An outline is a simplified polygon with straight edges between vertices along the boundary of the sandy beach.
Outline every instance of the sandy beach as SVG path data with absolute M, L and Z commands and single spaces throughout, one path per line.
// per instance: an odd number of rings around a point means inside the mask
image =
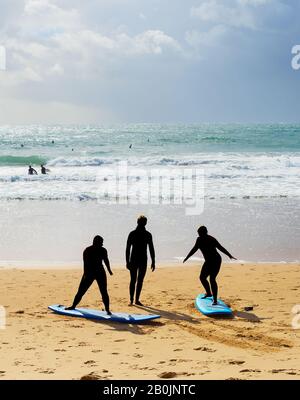
M 0 303 L 6 309 L 6 328 L 0 330 L 0 379 L 182 379 L 300 379 L 300 330 L 292 328 L 292 321 L 295 316 L 291 310 L 299 302 L 299 264 L 224 264 L 219 277 L 220 297 L 234 309 L 234 319 L 217 319 L 204 317 L 194 307 L 195 297 L 203 291 L 198 281 L 199 266 L 193 265 L 181 267 L 158 267 L 154 274 L 148 269 L 141 300 L 150 308 L 128 307 L 128 271 L 112 267 L 114 272 L 108 283 L 112 311 L 140 313 L 161 313 L 161 319 L 142 325 L 131 325 L 93 321 L 56 315 L 46 308 L 52 304 L 70 304 L 76 291 L 82 270 L 0 269 Z M 80 305 L 92 308 L 102 308 L 95 282 Z M 246 306 L 254 306 L 253 312 L 243 311 Z

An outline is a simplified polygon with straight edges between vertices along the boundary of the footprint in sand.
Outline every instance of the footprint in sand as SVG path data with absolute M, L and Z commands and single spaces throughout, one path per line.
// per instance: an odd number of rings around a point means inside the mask
M 199 351 L 209 352 L 213 353 L 211 352 L 216 352 L 216 350 L 208 348 L 209 347 L 197 347 L 199 348 L 195 348 L 192 350 Z
M 178 374 L 174 372 L 164 372 L 160 374 L 157 376 L 164 379 L 168 379 L 175 378 L 177 375 L 178 377 Z
M 241 365 L 245 363 L 245 361 L 235 360 L 231 360 L 230 359 L 229 364 L 234 365 Z
M 177 351 L 175 352 L 179 351 L 183 351 L 183 349 L 178 348 L 173 350 L 174 352 Z
M 96 363 L 94 360 L 88 360 L 83 363 L 86 365 L 92 365 Z
M 80 380 L 101 380 L 102 378 L 101 376 L 97 375 L 92 372 L 92 373 L 85 375 L 80 378 Z
M 274 374 L 275 374 L 283 372 L 285 373 L 289 370 L 284 369 L 274 369 L 270 371 L 268 371 Z
M 97 353 L 103 351 L 101 350 L 92 350 L 93 353 Z
M 39 371 L 39 373 L 52 374 L 56 371 L 54 370 L 49 369 L 45 370 Z
M 261 371 L 262 370 L 254 369 L 246 369 L 238 371 L 241 373 L 251 372 L 255 372 L 260 373 Z

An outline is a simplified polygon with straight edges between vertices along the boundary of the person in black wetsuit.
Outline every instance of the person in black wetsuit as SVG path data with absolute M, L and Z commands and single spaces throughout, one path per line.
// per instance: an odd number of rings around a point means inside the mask
M 74 310 L 81 300 L 83 296 L 87 291 L 94 281 L 95 279 L 98 285 L 107 314 L 111 315 L 109 304 L 109 296 L 107 290 L 107 279 L 105 270 L 103 266 L 102 261 L 105 264 L 110 275 L 114 275 L 113 274 L 110 267 L 110 263 L 108 258 L 107 251 L 103 246 L 103 237 L 96 235 L 93 241 L 93 245 L 88 247 L 84 251 L 83 255 L 84 267 L 84 273 L 80 283 L 78 291 L 74 299 L 73 303 L 71 307 L 65 308 L 68 310 Z
M 197 250 L 201 250 L 205 261 L 202 267 L 200 275 L 200 280 L 206 291 L 204 298 L 211 297 L 213 296 L 213 305 L 217 305 L 218 287 L 216 280 L 216 278 L 220 270 L 222 260 L 221 256 L 218 252 L 217 249 L 224 253 L 231 259 L 236 259 L 223 247 L 220 244 L 215 238 L 209 235 L 206 226 L 201 226 L 198 230 L 198 237 L 194 246 L 186 257 L 183 262 L 186 262 Z M 210 279 L 210 285 L 207 279 L 209 275 Z
M 41 165 L 41 174 L 46 174 L 51 171 L 48 169 L 43 165 Z
M 135 295 L 135 304 L 142 306 L 144 305 L 139 301 L 147 266 L 147 249 L 149 245 L 150 254 L 152 263 L 151 268 L 154 273 L 155 269 L 155 253 L 151 233 L 146 230 L 147 218 L 144 216 L 140 216 L 137 221 L 137 228 L 129 234 L 126 249 L 126 265 L 131 277 L 129 290 L 130 292 L 130 305 L 132 305 L 134 300 L 134 293 Z
M 28 174 L 31 175 L 38 175 L 37 171 L 30 165 L 28 169 Z

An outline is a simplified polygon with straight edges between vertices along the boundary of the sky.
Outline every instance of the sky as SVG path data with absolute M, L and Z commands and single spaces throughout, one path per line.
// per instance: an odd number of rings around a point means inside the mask
M 6 53 L 6 70 L 0 70 L 0 124 L 92 124 L 145 122 L 162 123 L 201 123 L 205 122 L 230 123 L 265 123 L 276 122 L 291 123 L 300 122 L 300 70 L 296 71 L 291 67 L 293 46 L 300 44 L 300 2 L 293 0 L 44 0 L 0 0 L 0 44 Z

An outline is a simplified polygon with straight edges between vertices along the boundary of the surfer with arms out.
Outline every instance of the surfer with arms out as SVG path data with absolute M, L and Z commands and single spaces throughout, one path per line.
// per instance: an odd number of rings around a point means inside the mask
M 113 274 L 110 267 L 110 263 L 108 258 L 107 251 L 103 246 L 103 238 L 97 235 L 94 239 L 92 246 L 87 247 L 84 251 L 83 255 L 84 265 L 84 273 L 80 283 L 78 291 L 74 299 L 73 303 L 71 307 L 66 308 L 66 310 L 74 310 L 81 300 L 84 295 L 95 280 L 96 280 L 98 285 L 107 314 L 111 315 L 109 304 L 109 296 L 107 290 L 107 279 L 105 270 L 102 263 L 103 261 L 110 275 L 114 275 Z
M 201 226 L 198 230 L 198 237 L 194 246 L 186 257 L 183 262 L 186 262 L 199 249 L 202 253 L 205 261 L 202 267 L 200 275 L 200 280 L 206 291 L 204 298 L 211 297 L 213 296 L 213 305 L 217 305 L 218 287 L 216 280 L 216 278 L 220 270 L 221 265 L 222 261 L 221 255 L 218 253 L 217 249 L 228 256 L 231 260 L 232 259 L 236 260 L 225 248 L 221 246 L 219 242 L 213 237 L 209 235 L 206 226 Z M 207 279 L 210 276 L 210 284 Z

